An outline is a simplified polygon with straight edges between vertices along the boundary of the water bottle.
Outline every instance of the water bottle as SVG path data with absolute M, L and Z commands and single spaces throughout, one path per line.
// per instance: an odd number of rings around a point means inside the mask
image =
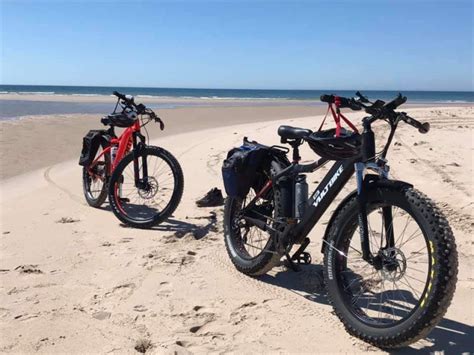
M 293 209 L 294 203 L 294 180 L 290 177 L 281 177 L 278 182 L 278 188 L 280 191 L 280 199 L 281 217 L 293 218 L 294 213 Z
M 118 146 L 112 146 L 111 149 L 111 163 L 114 163 L 116 158 L 118 148 L 116 147 Z
M 306 181 L 306 175 L 301 174 L 297 176 L 295 180 L 294 207 L 295 205 L 295 218 L 300 219 L 303 217 L 305 212 L 308 198 L 308 185 Z

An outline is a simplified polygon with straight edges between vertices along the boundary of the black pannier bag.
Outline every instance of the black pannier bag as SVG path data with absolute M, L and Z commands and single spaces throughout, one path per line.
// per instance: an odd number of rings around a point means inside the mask
M 83 139 L 83 145 L 79 161 L 79 165 L 86 166 L 90 165 L 93 161 L 96 154 L 101 144 L 102 138 L 107 132 L 103 130 L 90 130 Z
M 234 148 L 228 152 L 227 157 L 223 162 L 222 171 L 224 185 L 226 192 L 229 197 L 234 197 L 242 198 L 247 195 L 251 187 L 255 188 L 259 183 L 260 172 L 264 169 L 265 163 L 270 161 L 270 147 L 262 145 L 256 142 L 250 142 L 245 137 L 243 143 L 239 148 Z

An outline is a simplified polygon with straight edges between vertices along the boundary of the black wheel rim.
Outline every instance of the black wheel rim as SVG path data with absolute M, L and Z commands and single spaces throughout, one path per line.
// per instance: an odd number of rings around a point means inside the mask
M 388 226 L 394 233 L 395 245 L 387 247 L 385 240 L 386 235 L 382 215 L 382 208 L 389 205 L 378 204 L 371 207 L 368 216 L 370 245 L 372 253 L 376 250 L 377 254 L 381 254 L 382 268 L 378 270 L 362 259 L 359 233 L 357 225 L 350 226 L 350 231 L 335 255 L 335 270 L 337 270 L 337 280 L 339 291 L 343 296 L 344 302 L 351 313 L 361 321 L 373 327 L 383 328 L 396 326 L 411 317 L 419 308 L 424 306 L 432 276 L 432 269 L 431 246 L 415 217 L 405 209 L 399 206 L 391 205 L 393 216 L 393 226 Z
M 171 162 L 161 156 L 148 154 L 146 155 L 148 174 L 148 179 L 142 179 L 143 175 L 143 171 L 142 167 L 143 161 L 142 157 L 138 157 L 138 163 L 140 174 L 140 185 L 138 188 L 135 183 L 134 166 L 133 158 L 124 168 L 114 186 L 114 197 L 119 210 L 127 218 L 139 222 L 143 222 L 152 221 L 160 215 L 168 208 L 177 189 L 178 179 Z
M 90 200 L 97 200 L 103 191 L 106 180 L 106 172 L 107 166 L 104 154 L 92 167 L 85 167 L 84 172 L 85 188 L 87 196 Z M 102 149 L 100 148 L 97 154 L 97 156 L 101 153 Z
M 252 188 L 245 198 L 241 200 L 235 200 L 233 218 L 231 222 L 231 227 L 233 243 L 236 251 L 242 259 L 253 260 L 259 257 L 263 253 L 270 253 L 271 235 L 267 232 L 265 232 L 255 226 L 250 226 L 242 217 L 241 211 L 256 197 Z M 254 211 L 253 217 L 265 218 L 263 216 L 265 211 L 269 211 L 270 205 L 273 211 L 270 200 L 268 201 L 260 199 L 257 203 Z

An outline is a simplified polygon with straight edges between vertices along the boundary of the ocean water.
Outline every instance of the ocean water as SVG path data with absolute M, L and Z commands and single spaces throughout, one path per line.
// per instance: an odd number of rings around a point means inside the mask
M 250 100 L 252 105 L 322 105 L 318 98 L 323 94 L 335 94 L 351 98 L 358 89 L 350 90 L 262 90 L 240 89 L 206 89 L 170 88 L 118 87 L 78 86 L 46 86 L 14 85 L 0 85 L 0 94 L 15 94 L 15 100 L 0 100 L 0 119 L 8 119 L 28 115 L 62 114 L 73 113 L 99 113 L 104 114 L 110 111 L 110 104 L 80 102 L 82 103 L 50 101 L 35 102 L 22 99 L 23 95 L 49 95 L 94 96 L 101 95 L 110 96 L 114 90 L 140 97 L 152 97 L 165 98 L 158 104 L 151 105 L 152 108 L 171 108 L 187 106 L 209 106 L 220 105 L 220 100 L 232 100 L 232 105 L 237 106 L 248 105 Z M 408 103 L 416 104 L 431 103 L 474 103 L 474 92 L 458 91 L 403 91 L 402 93 L 408 97 Z M 362 93 L 372 99 L 390 100 L 397 95 L 398 91 L 361 90 Z M 212 98 L 212 104 L 208 100 Z M 228 101 L 224 105 L 229 106 Z
M 349 90 L 262 90 L 240 89 L 200 89 L 178 88 L 156 88 L 134 87 L 108 87 L 86 86 L 39 86 L 17 85 L 0 85 L 0 94 L 13 93 L 20 94 L 67 95 L 89 96 L 100 95 L 111 95 L 113 90 L 133 95 L 144 96 L 174 98 L 229 99 L 235 99 L 290 100 L 319 100 L 320 95 L 334 93 L 342 96 L 351 97 L 359 89 Z M 407 96 L 410 102 L 473 102 L 474 98 L 474 92 L 458 91 L 403 91 L 403 94 Z M 390 91 L 362 90 L 360 91 L 370 98 L 377 99 L 391 99 L 397 95 L 399 91 Z

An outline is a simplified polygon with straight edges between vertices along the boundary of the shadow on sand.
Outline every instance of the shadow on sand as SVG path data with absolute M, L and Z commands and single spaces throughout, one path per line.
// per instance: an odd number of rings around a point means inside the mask
M 190 233 L 197 241 L 205 237 L 211 232 L 218 232 L 217 223 L 217 217 L 216 212 L 210 211 L 208 216 L 185 217 L 186 219 L 193 220 L 203 220 L 207 222 L 206 224 L 199 224 L 182 221 L 172 218 L 168 218 L 163 222 L 149 229 L 150 230 L 169 232 L 174 232 L 174 236 L 179 239 Z M 111 206 L 107 205 L 99 208 L 103 210 L 111 212 Z M 133 228 L 126 224 L 120 223 L 121 228 Z
M 152 230 L 174 232 L 174 236 L 177 238 L 181 238 L 188 234 L 192 234 L 195 239 L 199 240 L 207 236 L 211 232 L 218 232 L 217 223 L 217 218 L 215 212 L 210 212 L 209 216 L 189 217 L 187 218 L 195 220 L 197 219 L 206 221 L 206 224 L 198 224 L 186 222 L 170 218 L 158 225 L 152 228 Z
M 413 347 L 406 347 L 390 352 L 394 354 L 405 354 L 424 353 L 443 352 L 446 354 L 451 354 L 472 353 L 474 349 L 474 328 L 466 324 L 444 318 L 431 332 L 425 339 L 430 343 L 420 349 L 416 349 Z M 324 286 L 323 269 L 321 265 L 311 264 L 311 265 L 301 265 L 301 271 L 297 272 L 290 270 L 281 271 L 273 275 L 265 275 L 257 278 L 262 281 L 280 287 L 291 290 L 301 296 L 311 301 L 326 305 L 329 305 Z M 472 306 L 466 305 L 466 312 Z
M 203 239 L 205 237 L 211 232 L 219 232 L 219 229 L 217 227 L 217 218 L 215 212 L 210 212 L 209 216 L 187 217 L 188 219 L 197 220 L 197 219 L 206 221 L 206 224 L 199 224 L 186 222 L 178 220 L 171 218 L 166 219 L 165 221 L 147 230 L 169 232 L 173 232 L 173 236 L 179 240 L 187 235 L 191 235 L 197 240 Z M 125 224 L 120 223 L 121 228 L 133 228 Z

